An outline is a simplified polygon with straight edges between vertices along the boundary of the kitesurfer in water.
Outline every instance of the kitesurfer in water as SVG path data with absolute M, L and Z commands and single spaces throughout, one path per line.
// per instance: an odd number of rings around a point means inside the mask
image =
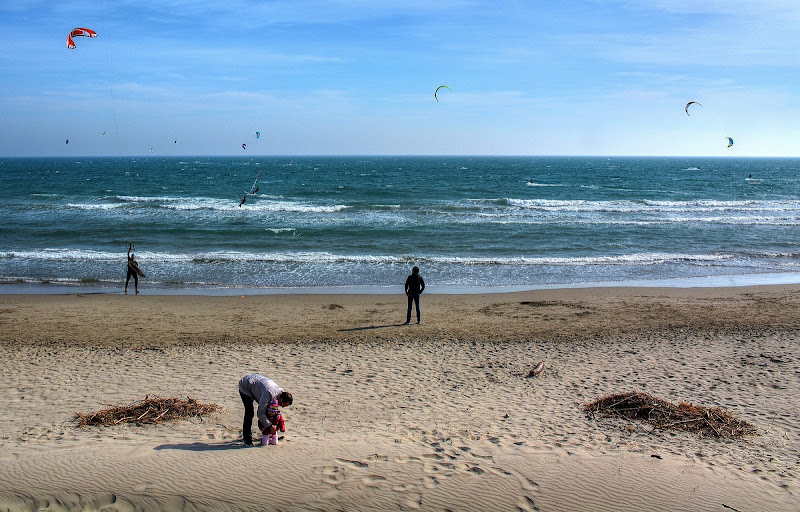
M 257 186 L 255 189 L 248 193 L 245 193 L 239 205 L 237 206 L 241 207 L 246 201 L 247 195 L 255 195 L 256 191 L 257 193 L 259 189 Z
M 239 205 L 237 206 L 241 207 L 246 201 L 247 196 L 250 195 L 254 195 L 258 192 L 259 188 L 256 184 L 263 170 L 264 169 L 260 169 L 258 174 L 254 182 L 249 191 L 245 193 Z

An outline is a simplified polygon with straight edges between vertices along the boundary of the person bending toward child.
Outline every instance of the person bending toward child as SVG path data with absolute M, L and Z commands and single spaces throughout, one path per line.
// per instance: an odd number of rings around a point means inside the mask
M 293 404 L 293 398 L 291 393 L 285 391 L 270 379 L 256 373 L 242 377 L 238 383 L 239 393 L 245 408 L 243 424 L 243 440 L 245 445 L 252 445 L 252 421 L 255 415 L 259 419 L 259 427 L 264 435 L 277 434 L 278 424 L 272 422 L 267 413 L 273 401 L 280 407 L 285 407 Z M 257 410 L 254 410 L 253 402 L 258 404 Z M 280 417 L 282 422 L 282 414 Z

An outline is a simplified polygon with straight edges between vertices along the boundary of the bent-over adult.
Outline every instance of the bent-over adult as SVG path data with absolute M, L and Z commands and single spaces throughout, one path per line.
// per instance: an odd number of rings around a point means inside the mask
M 284 407 L 291 405 L 294 401 L 291 393 L 285 391 L 270 379 L 262 375 L 255 373 L 241 378 L 238 384 L 239 391 L 245 410 L 243 424 L 243 440 L 245 445 L 252 445 L 252 421 L 255 415 L 264 427 L 262 433 L 266 435 L 277 433 L 277 427 L 270 420 L 267 414 L 268 407 L 273 400 L 277 400 L 279 406 Z M 253 402 L 258 404 L 257 410 L 254 410 Z

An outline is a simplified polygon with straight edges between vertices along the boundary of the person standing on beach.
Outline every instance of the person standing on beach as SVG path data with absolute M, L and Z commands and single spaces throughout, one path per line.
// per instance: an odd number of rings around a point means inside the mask
M 280 407 L 285 407 L 294 403 L 291 393 L 285 391 L 270 379 L 254 372 L 241 378 L 238 384 L 239 393 L 245 408 L 243 424 L 243 440 L 245 445 L 252 445 L 252 419 L 257 415 L 260 427 L 264 426 L 261 432 L 265 435 L 277 434 L 277 426 L 271 422 L 267 414 L 270 403 L 276 400 Z M 254 410 L 253 401 L 258 404 L 258 409 Z
M 125 285 L 125 294 L 128 294 L 128 287 L 131 276 L 134 276 L 135 286 L 135 293 L 139 295 L 138 282 L 138 276 L 142 275 L 144 278 L 144 274 L 139 267 L 139 265 L 134 251 L 135 247 L 129 241 L 129 247 L 127 257 L 127 275 Z
M 405 285 L 405 293 L 408 299 L 407 316 L 405 324 L 409 324 L 411 319 L 412 307 L 412 303 L 416 303 L 416 310 L 417 324 L 419 324 L 421 320 L 420 301 L 420 296 L 425 288 L 425 281 L 419 273 L 419 267 L 414 266 L 411 273 L 406 280 Z

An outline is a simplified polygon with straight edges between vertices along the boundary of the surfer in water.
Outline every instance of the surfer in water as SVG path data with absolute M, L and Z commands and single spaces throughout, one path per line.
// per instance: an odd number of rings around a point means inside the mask
M 127 276 L 125 286 L 125 294 L 128 294 L 128 286 L 131 276 L 134 276 L 135 286 L 135 293 L 139 295 L 138 282 L 138 275 L 145 276 L 139 267 L 138 261 L 136 260 L 135 247 L 129 241 L 129 246 L 127 258 Z
M 239 205 L 237 206 L 241 207 L 246 201 L 247 194 L 245 194 L 242 199 Z

